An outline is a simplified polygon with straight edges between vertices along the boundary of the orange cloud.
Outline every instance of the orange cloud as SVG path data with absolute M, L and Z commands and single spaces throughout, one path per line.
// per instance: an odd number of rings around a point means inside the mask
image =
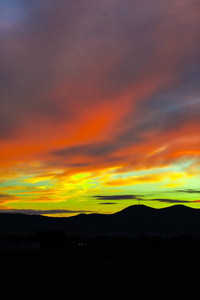
M 20 198 L 14 195 L 8 194 L 0 193 L 0 202 L 1 204 L 17 201 L 19 201 Z
M 151 174 L 149 175 L 144 175 L 131 177 L 125 178 L 121 178 L 109 181 L 108 181 L 104 184 L 107 186 L 125 186 L 137 184 L 148 183 L 153 183 L 161 181 L 163 178 L 163 176 L 159 174 Z

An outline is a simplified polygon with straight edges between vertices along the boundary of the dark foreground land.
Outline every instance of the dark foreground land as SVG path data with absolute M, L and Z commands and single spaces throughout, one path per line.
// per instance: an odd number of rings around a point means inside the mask
M 77 272 L 82 271 L 86 272 L 101 271 L 131 271 L 137 274 L 138 277 L 150 276 L 156 280 L 160 280 L 160 276 L 168 274 L 182 276 L 187 276 L 200 270 L 200 239 L 185 236 L 169 238 L 153 237 L 141 237 L 135 238 L 96 236 L 92 237 L 82 236 L 67 236 L 63 233 L 58 231 L 54 232 L 38 232 L 29 237 L 11 236 L 1 236 L 0 267 L 0 271 L 25 271 L 29 270 L 34 271 L 56 271 Z
M 199 290 L 200 252 L 200 211 L 178 206 L 158 211 L 141 206 L 127 208 L 121 212 L 111 215 L 81 215 L 69 218 L 50 218 L 39 216 L 13 215 L 2 214 L 0 220 L 0 271 L 6 287 L 6 292 L 13 291 L 12 289 L 7 289 L 8 283 L 18 281 L 18 293 L 14 290 L 16 295 L 21 294 L 25 286 L 32 294 L 36 289 L 39 296 L 43 286 L 44 294 L 54 291 L 56 297 L 59 292 L 76 295 L 82 293 L 86 296 L 92 290 L 92 296 L 104 296 L 110 290 L 113 299 L 113 291 L 117 295 L 119 290 L 138 299 L 155 299 L 154 295 L 157 293 L 157 299 L 166 299 L 166 292 L 170 298 L 175 299 L 174 291 L 182 293 L 186 297 L 184 289 L 188 288 L 189 299 L 199 299 L 199 291 L 194 297 L 190 295 L 195 289 Z M 136 295 L 145 294 L 145 298 Z M 1 282 L 1 288 L 5 285 Z
M 28 287 L 32 290 L 38 289 L 38 293 L 43 288 L 44 293 L 53 291 L 55 295 L 59 292 L 65 293 L 66 290 L 75 293 L 87 295 L 96 293 L 105 297 L 108 291 L 117 295 L 118 291 L 123 294 L 138 293 L 144 296 L 135 299 L 148 299 L 155 295 L 160 299 L 164 299 L 161 296 L 168 294 L 171 298 L 171 293 L 182 291 L 186 286 L 189 290 L 188 295 L 192 300 L 191 294 L 199 285 L 200 255 L 200 239 L 184 236 L 171 238 L 151 237 L 140 237 L 136 238 L 99 236 L 65 236 L 65 233 L 58 232 L 39 232 L 29 237 L 11 236 L 1 236 L 1 243 L 5 249 L 0 249 L 0 272 L 3 276 L 5 283 L 18 281 L 19 296 L 21 293 L 21 285 Z M 31 245 L 39 245 L 38 249 L 31 249 Z

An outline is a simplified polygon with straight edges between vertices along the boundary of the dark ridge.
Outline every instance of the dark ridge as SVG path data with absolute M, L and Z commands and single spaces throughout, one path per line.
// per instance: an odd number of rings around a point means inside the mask
M 142 205 L 133 205 L 131 206 L 130 206 L 120 211 L 115 213 L 115 215 L 124 215 L 122 214 L 131 215 L 137 213 L 146 213 L 155 211 L 157 209 L 152 208 L 148 206 Z
M 182 204 L 178 204 L 176 205 L 175 205 L 167 207 L 160 209 L 161 210 L 166 211 L 164 210 L 169 211 L 180 211 L 178 212 L 182 211 L 185 211 L 190 212 L 188 211 L 193 211 L 197 210 L 197 211 L 200 209 L 195 209 L 184 205 Z
M 195 236 L 200 236 L 200 209 L 194 209 L 181 205 L 176 205 L 166 208 L 160 209 L 156 209 L 143 205 L 133 205 L 113 214 L 80 214 L 76 216 L 64 218 L 47 217 L 35 215 L 14 214 L 0 213 L 0 234 L 16 234 L 25 235 L 32 234 L 37 231 L 54 230 L 60 230 L 69 235 L 103 235 L 126 236 L 157 236 L 155 235 L 164 236 L 186 235 Z

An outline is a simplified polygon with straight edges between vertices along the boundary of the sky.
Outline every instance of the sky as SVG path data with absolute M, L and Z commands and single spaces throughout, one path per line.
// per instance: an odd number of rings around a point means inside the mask
M 195 208 L 200 208 L 200 17 L 200 2 L 195 0 L 45 0 L 1 0 L 0 5 L 0 176 L 0 212 L 16 212 L 54 216 L 70 216 L 82 213 L 113 213 L 133 204 L 142 204 L 157 208 L 180 204 Z

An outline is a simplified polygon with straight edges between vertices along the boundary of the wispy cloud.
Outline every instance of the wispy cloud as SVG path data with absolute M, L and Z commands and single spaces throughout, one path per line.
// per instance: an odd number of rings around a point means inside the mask
M 7 194 L 1 193 L 0 196 L 0 202 L 1 204 L 4 203 L 16 201 L 19 201 L 19 197 L 18 197 L 14 195 Z
M 105 185 L 110 186 L 124 186 L 138 184 L 147 183 L 151 183 L 160 182 L 164 177 L 164 175 L 160 174 L 149 174 L 147 175 L 142 175 L 131 177 L 115 179 L 105 182 Z
M 98 200 L 136 200 L 141 199 L 141 197 L 140 199 L 141 195 L 108 195 L 100 196 L 102 195 L 97 195 L 92 197 L 95 198 Z
M 193 194 L 198 193 L 200 193 L 200 190 L 192 189 L 179 189 L 177 190 L 176 191 L 176 192 L 185 193 Z
M 97 204 L 104 205 L 109 205 L 118 204 L 114 202 L 102 202 Z
M 98 199 L 96 200 L 121 200 L 141 200 L 141 202 L 158 202 L 174 204 L 185 203 L 190 203 L 193 201 L 185 200 L 176 199 L 160 198 L 155 198 L 149 199 L 151 198 L 145 198 L 144 196 L 140 195 L 121 195 L 103 196 L 97 195 L 99 196 L 92 196 Z M 98 203 L 101 204 L 105 204 L 103 203 Z M 108 204 L 110 204 L 109 202 Z
M 149 201 L 154 201 L 158 202 L 156 201 L 166 203 L 174 204 L 178 203 L 176 204 L 183 203 L 191 203 L 191 201 L 187 200 L 172 199 L 152 199 Z
M 90 213 L 93 211 L 81 210 L 74 210 L 56 209 L 49 210 L 31 209 L 11 209 L 7 208 L 9 209 L 0 209 L 0 213 L 9 213 L 14 214 L 21 213 L 19 214 L 37 215 L 46 215 L 63 214 L 69 214 L 86 213 Z

